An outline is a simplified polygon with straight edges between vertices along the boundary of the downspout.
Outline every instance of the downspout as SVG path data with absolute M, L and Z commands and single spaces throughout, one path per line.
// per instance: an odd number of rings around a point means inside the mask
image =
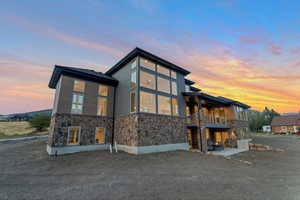
M 111 143 L 112 146 L 114 146 L 114 136 L 115 122 L 115 110 L 116 96 L 116 89 L 118 88 L 114 87 L 114 91 L 113 104 L 113 112 L 112 121 L 113 119 L 112 128 Z

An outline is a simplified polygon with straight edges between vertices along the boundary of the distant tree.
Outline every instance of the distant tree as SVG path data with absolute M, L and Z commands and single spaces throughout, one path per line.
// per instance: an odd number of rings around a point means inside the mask
M 36 129 L 38 131 L 42 131 L 49 127 L 50 123 L 50 119 L 51 119 L 49 115 L 41 114 L 39 115 L 37 115 L 32 118 L 29 122 L 31 126 L 32 127 Z
M 249 126 L 251 130 L 251 131 L 258 132 L 262 130 L 262 126 L 266 125 L 270 125 L 272 121 L 272 119 L 276 116 L 277 116 L 281 115 L 274 110 L 272 108 L 271 110 L 266 107 L 265 108 L 263 111 L 264 112 L 254 111 L 250 112 L 249 115 Z

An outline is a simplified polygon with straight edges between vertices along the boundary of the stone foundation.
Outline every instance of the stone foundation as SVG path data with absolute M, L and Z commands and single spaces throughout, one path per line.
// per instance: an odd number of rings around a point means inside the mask
M 117 144 L 129 146 L 149 146 L 169 144 L 187 143 L 186 138 L 186 131 L 185 118 L 181 117 L 178 117 L 145 113 L 137 113 L 135 114 L 130 114 L 125 116 L 117 117 L 115 127 L 115 140 Z
M 62 147 L 67 145 L 68 127 L 75 126 L 81 126 L 80 141 L 80 145 L 95 145 L 95 133 L 96 127 L 105 127 L 105 144 L 109 144 L 111 140 L 112 130 L 112 126 L 113 122 L 112 118 L 101 116 L 78 115 L 70 114 L 56 114 L 52 116 L 50 128 L 49 132 L 48 145 L 51 147 Z

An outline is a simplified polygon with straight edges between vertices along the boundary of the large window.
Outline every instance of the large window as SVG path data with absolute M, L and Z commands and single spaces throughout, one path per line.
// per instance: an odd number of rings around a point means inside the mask
M 172 81 L 172 93 L 173 95 L 177 95 L 178 94 L 177 91 L 177 83 L 174 81 Z
M 95 136 L 95 143 L 98 144 L 104 144 L 105 142 L 105 128 L 101 127 L 97 127 L 96 129 Z
M 177 78 L 177 74 L 176 71 L 171 70 L 171 77 L 175 79 Z
M 157 71 L 158 73 L 163 74 L 167 76 L 170 76 L 170 70 L 167 68 L 160 65 L 157 65 Z
M 141 58 L 140 61 L 140 65 L 145 68 L 149 69 L 153 71 L 155 71 L 155 63 L 151 61 L 144 58 Z
M 79 127 L 69 127 L 68 129 L 68 133 L 67 144 L 70 145 L 75 145 L 79 144 L 80 140 L 80 134 L 81 128 Z
M 71 112 L 71 113 L 76 114 L 82 114 L 83 106 L 83 94 L 77 93 L 73 93 L 72 101 Z
M 136 69 L 135 69 L 131 71 L 131 88 L 135 88 L 136 87 L 137 79 Z
M 143 87 L 151 89 L 156 90 L 155 77 L 155 75 L 142 71 L 140 71 L 140 86 Z
M 164 92 L 170 94 L 170 80 L 164 78 L 158 77 L 157 82 L 158 86 L 158 90 L 162 92 Z
M 130 111 L 131 112 L 136 112 L 136 92 L 134 91 L 133 90 L 130 94 L 130 108 L 131 106 Z
M 178 103 L 176 98 L 172 98 L 172 111 L 173 115 L 179 115 L 178 107 Z
M 83 94 L 85 87 L 85 82 L 84 81 L 74 80 L 73 91 L 78 92 L 82 92 Z
M 104 116 L 108 115 L 107 114 L 107 98 L 103 97 L 98 97 L 98 102 L 97 115 Z
M 158 95 L 158 113 L 160 114 L 164 114 L 171 115 L 171 99 L 170 97 L 166 97 L 164 96 Z
M 133 69 L 137 67 L 137 59 L 136 58 L 134 59 L 130 62 L 131 69 Z
M 155 94 L 153 94 L 141 91 L 140 94 L 140 111 L 143 112 L 156 113 L 156 107 Z
M 107 104 L 108 90 L 108 86 L 104 85 L 99 85 L 98 91 L 98 95 L 97 110 L 97 115 L 104 116 L 108 115 L 107 114 Z

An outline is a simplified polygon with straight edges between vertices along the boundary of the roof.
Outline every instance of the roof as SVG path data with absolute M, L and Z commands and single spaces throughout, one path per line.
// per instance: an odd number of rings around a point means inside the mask
M 190 90 L 194 92 L 198 92 L 202 90 L 195 87 L 191 86 L 190 85 Z
M 62 74 L 67 75 L 69 75 L 87 80 L 88 80 L 105 84 L 113 86 L 115 86 L 118 84 L 118 80 L 114 79 L 114 78 L 104 74 L 103 73 L 94 71 L 95 70 L 86 69 L 71 67 L 56 65 L 55 66 L 49 84 L 48 83 L 49 88 L 56 88 L 56 85 L 59 79 Z
M 300 115 L 291 115 L 289 116 L 275 116 L 272 121 L 271 124 L 271 126 L 279 126 L 296 125 L 300 125 Z
M 236 105 L 242 107 L 242 108 L 246 108 L 246 109 L 250 108 L 250 106 L 245 104 L 238 101 L 237 101 L 230 99 L 220 96 L 218 96 L 218 98 L 228 102 L 229 103 L 233 105 Z
M 155 55 L 151 54 L 151 53 L 137 47 L 134 49 L 123 58 L 106 72 L 105 74 L 110 75 L 111 75 L 118 71 L 119 70 L 137 56 L 141 56 L 171 69 L 181 73 L 184 75 L 186 75 L 190 73 L 190 72 L 181 67 L 178 66 L 170 62 Z
M 182 92 L 183 96 L 197 96 L 203 99 L 211 101 L 218 104 L 225 105 L 236 105 L 242 107 L 246 109 L 250 108 L 251 107 L 247 105 L 240 102 L 223 97 L 217 97 L 201 92 Z
M 185 84 L 190 85 L 196 84 L 195 83 L 195 82 L 187 79 L 185 79 Z

